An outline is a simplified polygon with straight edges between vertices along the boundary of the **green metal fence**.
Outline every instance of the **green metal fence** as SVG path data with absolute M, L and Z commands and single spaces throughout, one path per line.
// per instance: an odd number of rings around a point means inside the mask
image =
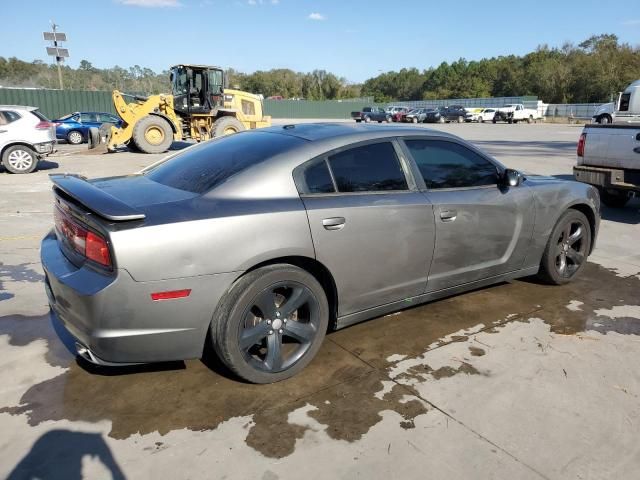
M 115 113 L 111 97 L 111 92 L 101 91 L 70 91 L 35 89 L 22 89 L 0 88 L 0 105 L 25 105 L 38 107 L 43 114 L 51 119 L 56 119 L 66 114 L 78 111 L 94 111 Z

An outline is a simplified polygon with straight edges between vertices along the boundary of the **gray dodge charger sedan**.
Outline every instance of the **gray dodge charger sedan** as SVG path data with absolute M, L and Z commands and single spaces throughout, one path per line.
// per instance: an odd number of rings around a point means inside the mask
M 458 137 L 442 132 L 415 128 L 337 124 L 305 124 L 249 131 L 209 141 L 186 149 L 134 175 L 89 180 L 74 175 L 53 175 L 55 228 L 42 240 L 41 256 L 52 313 L 76 339 L 77 354 L 99 365 L 117 365 L 199 358 L 208 343 L 231 370 L 249 382 L 270 383 L 290 377 L 305 367 L 317 352 L 328 329 L 339 328 L 400 309 L 497 282 L 537 274 L 548 283 L 563 284 L 578 275 L 593 248 L 599 225 L 599 198 L 596 189 L 585 184 L 523 174 L 510 169 Z

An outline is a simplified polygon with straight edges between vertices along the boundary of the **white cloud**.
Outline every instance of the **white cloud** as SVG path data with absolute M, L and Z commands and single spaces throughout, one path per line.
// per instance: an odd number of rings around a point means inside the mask
M 277 5 L 281 2 L 278 0 L 247 0 L 247 4 L 251 6 L 262 5 L 269 4 L 273 5 Z
M 163 7 L 178 7 L 182 6 L 179 0 L 118 0 L 120 4 L 126 5 L 144 7 L 150 8 Z
M 318 21 L 323 21 L 327 19 L 326 15 L 320 13 L 314 12 L 312 12 L 307 18 L 311 20 Z

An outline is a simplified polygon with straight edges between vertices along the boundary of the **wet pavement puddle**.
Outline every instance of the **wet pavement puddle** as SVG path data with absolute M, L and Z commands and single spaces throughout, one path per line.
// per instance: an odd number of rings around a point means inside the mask
M 252 415 L 246 439 L 247 444 L 268 457 L 280 458 L 293 453 L 296 442 L 311 426 L 289 421 L 291 413 L 304 407 L 308 417 L 324 427 L 330 438 L 350 442 L 357 441 L 382 419 L 381 411 L 393 411 L 399 414 L 402 428 L 412 428 L 416 416 L 428 414 L 434 408 L 413 385 L 426 379 L 434 382 L 462 375 L 482 376 L 488 374 L 472 364 L 490 356 L 490 347 L 471 340 L 480 332 L 491 335 L 507 325 L 528 322 L 533 316 L 542 320 L 554 334 L 578 335 L 586 331 L 640 335 L 639 278 L 621 276 L 590 262 L 575 283 L 560 287 L 541 285 L 530 280 L 514 281 L 464 294 L 363 323 L 329 335 L 317 357 L 308 368 L 293 378 L 277 384 L 259 386 L 246 384 L 231 376 L 214 358 L 132 368 L 106 369 L 89 366 L 75 361 L 53 328 L 48 315 L 32 317 L 14 316 L 0 317 L 0 338 L 7 336 L 9 345 L 24 347 L 42 339 L 47 343 L 45 360 L 49 365 L 66 368 L 61 374 L 29 387 L 17 404 L 0 405 L 0 413 L 26 416 L 30 425 L 62 420 L 96 422 L 107 420 L 111 422 L 110 436 L 119 439 L 156 432 L 162 435 L 181 429 L 197 431 L 216 429 L 221 423 L 232 418 Z M 465 358 L 453 365 L 428 365 L 423 360 L 430 351 L 464 341 Z

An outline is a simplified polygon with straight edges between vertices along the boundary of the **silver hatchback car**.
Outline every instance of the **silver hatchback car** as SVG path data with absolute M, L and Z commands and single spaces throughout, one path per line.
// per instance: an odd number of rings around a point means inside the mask
M 579 273 L 593 248 L 599 225 L 599 198 L 596 189 L 585 184 L 523 174 L 507 168 L 467 142 L 446 133 L 415 128 L 342 124 L 305 124 L 249 131 L 195 145 L 135 175 L 89 180 L 77 176 L 53 175 L 55 228 L 42 240 L 41 256 L 52 313 L 77 340 L 77 353 L 95 364 L 112 365 L 200 358 L 208 343 L 231 370 L 249 382 L 268 383 L 288 378 L 303 369 L 316 354 L 328 329 L 340 328 L 403 308 L 505 280 L 537 274 L 552 284 L 567 283 Z

